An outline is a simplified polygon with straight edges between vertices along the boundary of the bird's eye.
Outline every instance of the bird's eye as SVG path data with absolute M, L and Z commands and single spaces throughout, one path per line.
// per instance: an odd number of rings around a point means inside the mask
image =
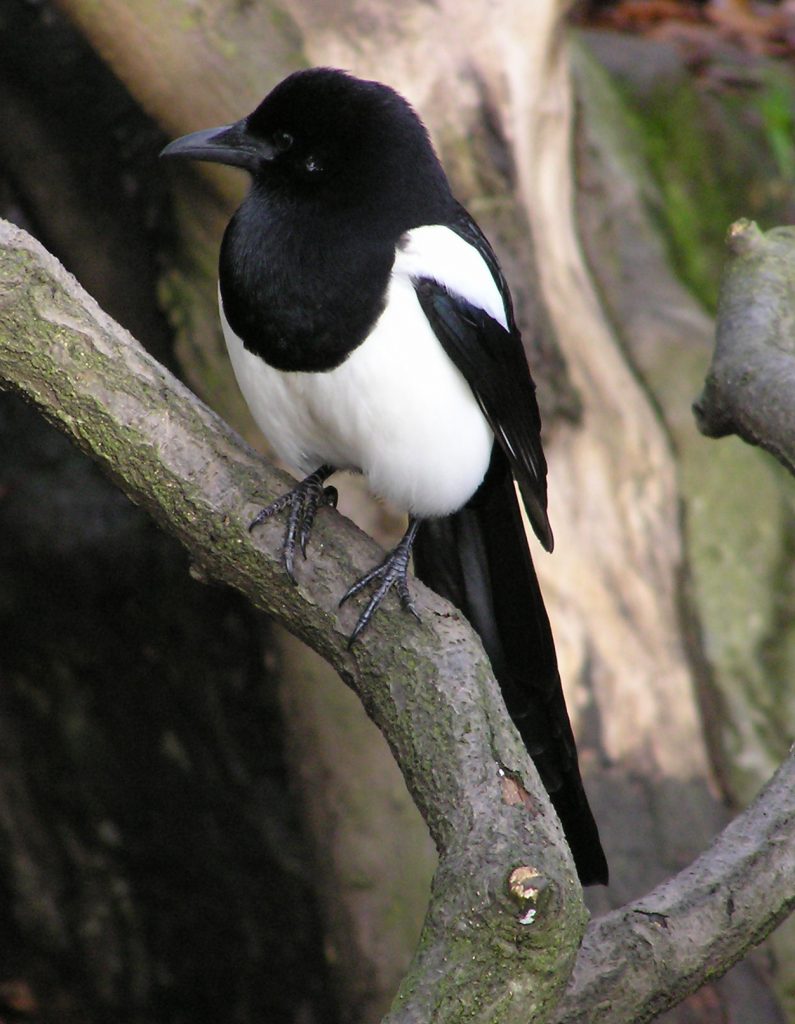
M 304 165 L 307 172 L 313 175 L 320 173 L 324 169 L 321 162 L 315 155 L 309 155 L 305 160 Z
M 293 136 L 288 132 L 281 130 L 277 130 L 273 135 L 273 144 L 279 152 L 285 152 L 290 149 L 293 144 L 294 140 Z

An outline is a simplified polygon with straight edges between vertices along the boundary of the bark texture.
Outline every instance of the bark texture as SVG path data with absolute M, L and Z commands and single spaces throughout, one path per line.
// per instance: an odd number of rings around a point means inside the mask
M 777 458 L 791 473 L 795 472 L 795 448 L 793 433 L 792 398 L 795 387 L 795 313 L 792 297 L 795 292 L 795 229 L 790 227 L 775 228 L 763 234 L 753 222 L 741 220 L 731 226 L 727 240 L 730 256 L 719 299 L 716 346 L 704 389 L 695 406 L 699 427 L 709 438 L 736 434 L 750 444 L 762 446 Z
M 795 906 L 792 880 L 795 869 L 793 777 L 795 773 L 795 758 L 791 754 L 754 804 L 727 827 L 704 854 L 681 873 L 637 901 L 597 919 L 587 931 L 570 987 L 556 1018 L 563 1024 L 596 1024 L 621 1020 L 641 1024 L 676 1004 L 717 973 L 721 974 L 747 953 L 749 934 L 735 931 L 736 918 L 753 908 L 755 942 L 761 941 Z M 788 890 L 789 894 L 783 904 L 779 897 Z

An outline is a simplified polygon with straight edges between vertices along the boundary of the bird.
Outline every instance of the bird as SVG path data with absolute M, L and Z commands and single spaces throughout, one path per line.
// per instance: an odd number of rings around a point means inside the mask
M 406 610 L 418 617 L 408 578 L 411 559 L 416 576 L 459 609 L 480 636 L 509 712 L 559 815 L 582 885 L 608 884 L 608 866 L 580 775 L 576 746 L 562 690 L 551 627 L 529 549 L 517 489 L 531 526 L 545 549 L 552 551 L 553 537 L 547 512 L 547 473 L 536 394 L 506 280 L 487 237 L 455 196 L 424 124 L 409 102 L 390 86 L 334 68 L 313 67 L 293 72 L 275 86 L 253 112 L 233 123 L 188 134 L 167 144 L 161 156 L 221 163 L 248 171 L 251 186 L 225 229 L 219 255 L 219 305 L 222 328 L 237 381 L 258 426 L 278 456 L 303 477 L 295 487 L 259 512 L 251 527 L 279 515 L 287 516 L 281 560 L 293 580 L 297 547 L 305 556 L 317 510 L 336 504 L 337 490 L 326 481 L 340 470 L 363 474 L 371 493 L 408 514 L 407 531 L 386 558 L 349 587 L 339 603 L 370 594 L 348 642 L 355 643 L 391 590 Z

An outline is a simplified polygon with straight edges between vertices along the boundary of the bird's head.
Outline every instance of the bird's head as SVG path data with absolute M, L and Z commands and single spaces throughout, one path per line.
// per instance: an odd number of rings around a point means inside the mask
M 217 162 L 243 168 L 251 173 L 255 187 L 300 199 L 315 200 L 348 208 L 386 206 L 394 209 L 432 197 L 439 199 L 449 194 L 446 180 L 424 127 L 410 105 L 393 89 L 377 82 L 361 80 L 336 69 L 314 68 L 296 72 L 277 85 L 251 114 L 230 125 L 199 131 L 178 139 L 166 146 L 161 155 Z

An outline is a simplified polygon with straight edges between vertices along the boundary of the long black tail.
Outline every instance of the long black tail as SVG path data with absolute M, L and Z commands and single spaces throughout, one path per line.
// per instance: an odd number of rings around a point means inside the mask
M 467 506 L 448 518 L 423 521 L 414 545 L 414 569 L 420 579 L 459 608 L 480 635 L 511 716 L 535 764 L 563 826 L 582 885 L 608 883 L 608 869 L 597 829 L 581 780 L 575 744 L 561 686 L 551 628 L 527 544 L 523 523 L 506 457 L 496 444 L 491 466 L 483 485 Z

